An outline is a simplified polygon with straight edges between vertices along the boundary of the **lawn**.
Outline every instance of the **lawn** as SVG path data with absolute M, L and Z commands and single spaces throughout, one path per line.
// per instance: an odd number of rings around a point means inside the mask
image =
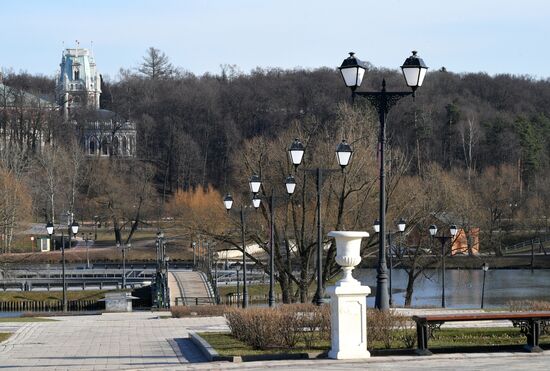
M 435 333 L 435 337 L 429 340 L 429 348 L 435 350 L 438 348 L 448 348 L 478 346 L 525 345 L 526 341 L 525 336 L 521 334 L 518 328 L 458 328 L 456 329 L 443 329 Z M 199 333 L 221 356 L 240 356 L 285 353 L 306 353 L 328 351 L 330 348 L 330 341 L 320 341 L 313 347 L 308 349 L 302 344 L 298 344 L 294 349 L 275 349 L 261 350 L 255 349 L 236 339 L 229 333 Z M 370 351 L 385 350 L 383 342 L 369 342 L 368 347 Z M 543 335 L 540 339 L 541 344 L 550 345 L 550 335 Z M 403 343 L 394 341 L 391 349 L 406 349 Z
M 8 339 L 11 335 L 11 333 L 0 333 L 0 343 Z
M 254 349 L 234 337 L 228 333 L 200 333 L 199 335 L 204 339 L 222 356 L 235 356 L 258 355 L 267 354 L 317 352 L 317 353 L 325 351 L 330 348 L 330 341 L 321 341 L 311 348 L 307 348 L 302 344 L 299 343 L 291 349 L 280 349 L 280 348 L 264 350 L 260 350 Z

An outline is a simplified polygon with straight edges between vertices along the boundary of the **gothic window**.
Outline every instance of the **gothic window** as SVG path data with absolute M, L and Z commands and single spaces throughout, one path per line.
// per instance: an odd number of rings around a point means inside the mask
M 115 155 L 119 155 L 119 141 L 118 137 L 115 136 L 113 139 L 113 149 L 112 154 Z
M 108 143 L 107 138 L 104 137 L 102 140 L 101 144 L 102 150 L 102 155 L 108 155 Z
M 96 146 L 95 139 L 91 138 L 90 140 L 89 147 L 90 154 L 93 155 L 95 154 Z
M 125 135 L 123 138 L 122 136 L 122 154 L 124 155 L 128 155 L 128 141 Z
M 79 80 L 80 78 L 79 74 L 79 70 L 75 70 L 74 73 L 74 80 Z

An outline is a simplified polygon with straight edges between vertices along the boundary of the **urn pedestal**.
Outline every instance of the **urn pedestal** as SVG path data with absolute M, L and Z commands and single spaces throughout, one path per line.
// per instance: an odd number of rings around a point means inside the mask
M 367 349 L 366 302 L 366 297 L 370 292 L 370 287 L 362 286 L 359 281 L 352 277 L 352 270 L 361 260 L 360 251 L 361 239 L 370 235 L 366 232 L 342 231 L 334 231 L 327 234 L 336 239 L 337 251 L 336 262 L 343 268 L 344 274 L 343 278 L 337 282 L 335 286 L 328 287 L 327 291 L 331 297 L 331 349 L 328 356 L 335 359 L 348 359 L 369 358 L 370 354 Z

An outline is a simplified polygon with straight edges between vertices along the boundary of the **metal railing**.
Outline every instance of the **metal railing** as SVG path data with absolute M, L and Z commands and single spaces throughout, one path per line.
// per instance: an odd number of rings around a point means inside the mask
M 544 252 L 546 256 L 546 252 L 544 248 L 544 243 L 550 241 L 550 235 L 546 236 L 542 236 L 523 241 L 510 246 L 505 246 L 502 250 L 504 254 L 512 254 L 520 252 L 527 252 L 531 250 L 535 244 L 539 244 L 539 251 Z

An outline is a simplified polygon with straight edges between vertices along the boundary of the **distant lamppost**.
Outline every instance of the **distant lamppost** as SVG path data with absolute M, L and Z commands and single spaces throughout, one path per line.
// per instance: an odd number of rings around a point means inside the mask
M 393 258 L 394 250 L 392 246 L 392 235 L 398 232 L 402 235 L 406 228 L 406 222 L 402 217 L 397 223 L 398 231 L 394 232 L 391 231 L 387 233 L 388 242 L 389 248 L 389 287 L 388 291 L 389 293 L 389 307 L 393 307 L 392 284 Z M 373 227 L 375 233 L 379 233 L 380 229 L 380 224 L 379 220 L 375 220 Z
M 68 310 L 67 294 L 66 275 L 65 245 L 64 235 L 63 228 L 61 233 L 62 241 L 62 250 L 61 248 L 62 256 L 62 300 L 63 312 L 67 312 Z M 76 235 L 78 233 L 79 225 L 75 220 L 71 221 L 72 214 L 67 212 L 68 223 L 69 247 L 71 242 L 71 235 Z M 51 239 L 55 232 L 53 223 L 51 221 L 47 223 L 46 228 L 47 232 Z
M 453 240 L 457 233 L 457 225 L 451 225 L 449 229 L 450 231 L 450 236 L 446 236 L 444 235 L 440 236 L 436 236 L 438 230 L 436 225 L 431 225 L 429 228 L 429 232 L 432 238 L 440 240 L 441 246 L 441 250 L 442 272 L 442 295 L 441 302 L 442 308 L 446 308 L 445 295 L 445 255 L 446 257 L 445 249 L 445 245 L 447 241 L 451 241 L 451 246 Z
M 357 88 L 361 86 L 365 72 L 367 68 L 366 64 L 354 56 L 351 52 L 349 57 L 345 59 L 339 68 L 343 79 L 347 87 L 351 88 L 352 94 L 352 100 L 354 100 L 356 95 L 365 97 L 375 108 L 378 114 L 380 125 L 379 148 L 379 180 L 380 184 L 379 189 L 379 208 L 380 234 L 385 237 L 385 217 L 386 207 L 384 157 L 385 143 L 386 139 L 385 130 L 385 126 L 386 116 L 392 107 L 402 98 L 411 95 L 414 97 L 415 92 L 422 84 L 428 67 L 424 64 L 423 60 L 417 56 L 417 52 L 413 51 L 411 56 L 407 58 L 401 67 L 406 83 L 411 89 L 411 91 L 403 92 L 390 92 L 386 91 L 386 83 L 384 78 L 382 82 L 382 87 L 380 91 L 372 92 L 356 91 Z M 379 249 L 377 273 L 377 284 L 375 304 L 376 308 L 382 310 L 389 309 L 388 283 L 387 266 L 385 256 L 385 238 L 379 238 Z
M 193 258 L 193 269 L 196 269 L 196 242 L 192 242 Z
M 214 252 L 213 256 L 214 268 L 214 283 L 216 298 L 216 304 L 219 304 L 220 302 L 218 287 L 218 268 L 219 254 L 218 252 Z
M 123 244 L 121 245 L 117 243 L 117 247 L 122 247 L 122 288 L 125 289 L 126 287 L 126 250 L 130 248 L 131 248 L 131 243 L 127 243 L 126 245 Z
M 245 226 L 244 209 L 242 204 L 240 210 L 240 216 L 242 248 L 242 258 L 243 280 L 243 289 L 242 308 L 247 308 L 248 304 L 248 297 L 246 277 L 246 251 L 245 230 Z M 223 200 L 224 206 L 229 214 L 233 204 L 233 199 L 231 195 L 227 194 Z M 258 188 L 259 190 L 259 185 L 256 184 L 256 180 L 254 180 L 254 189 Z M 252 179 L 251 181 L 251 188 L 252 186 Z
M 239 274 L 241 267 L 241 263 L 239 262 L 238 261 L 235 265 L 237 280 L 237 302 L 239 302 L 240 296 L 240 278 Z M 246 284 L 245 282 L 242 283 Z
M 156 248 L 156 272 L 155 285 L 156 293 L 157 307 L 162 308 L 169 306 L 168 298 L 167 275 L 168 275 L 167 268 L 166 250 L 164 237 L 164 233 L 160 230 L 158 230 L 155 244 Z
M 321 206 L 321 188 L 323 180 L 323 175 L 341 171 L 343 172 L 345 168 L 349 163 L 353 152 L 351 146 L 344 140 L 336 147 L 336 157 L 341 169 L 328 169 L 322 168 L 302 169 L 309 173 L 314 173 L 316 178 L 317 206 L 317 287 L 314 301 L 317 306 L 323 304 L 323 286 L 322 247 L 322 229 Z M 295 169 L 301 164 L 305 150 L 303 144 L 296 138 L 289 148 L 288 152 Z M 295 180 L 293 184 L 287 185 L 287 190 L 290 195 L 294 192 L 295 184 Z
M 481 301 L 481 309 L 485 308 L 484 307 L 484 296 L 485 290 L 486 274 L 489 269 L 489 266 L 485 261 L 482 266 L 483 276 L 482 290 Z
M 86 253 L 86 269 L 90 269 L 89 250 L 88 240 L 90 242 L 92 235 L 91 231 L 90 233 L 83 233 L 83 237 L 85 241 Z
M 94 215 L 94 241 L 97 241 L 97 230 L 99 222 L 99 217 L 96 215 Z
M 275 253 L 274 255 L 275 247 L 275 200 L 280 198 L 274 194 L 274 190 L 272 187 L 270 196 L 266 197 L 262 197 L 257 194 L 261 187 L 261 179 L 258 175 L 253 175 L 250 180 L 249 184 L 253 197 L 252 201 L 254 208 L 258 209 L 260 207 L 262 198 L 268 198 L 270 209 L 270 257 L 269 276 L 270 280 L 269 285 L 268 303 L 269 307 L 273 307 L 275 303 L 274 284 L 274 273 L 275 269 L 274 267 Z M 285 181 L 285 185 L 288 195 L 291 196 L 294 191 L 296 186 L 296 182 L 293 176 L 289 175 Z M 299 147 L 302 143 L 298 142 L 297 146 Z

